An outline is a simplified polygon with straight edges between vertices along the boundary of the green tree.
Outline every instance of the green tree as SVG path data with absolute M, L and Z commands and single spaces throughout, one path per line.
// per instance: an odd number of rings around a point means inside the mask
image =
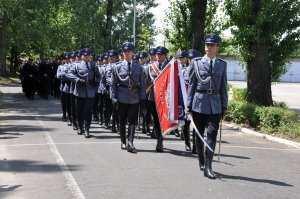
M 11 49 L 37 58 L 45 55 L 53 57 L 69 51 L 90 47 L 98 53 L 102 53 L 112 48 L 118 49 L 122 43 L 126 41 L 132 41 L 133 13 L 133 0 L 88 0 L 84 1 L 80 0 L 68 0 L 64 1 L 52 0 L 37 1 L 33 0 L 20 1 L 14 0 L 8 1 L 0 0 L 0 29 L 1 69 L 5 69 L 6 61 L 7 49 Z M 137 11 L 136 34 L 140 35 L 143 26 L 153 33 L 153 14 L 149 12 L 149 8 L 157 6 L 155 3 L 144 0 L 137 0 Z
M 272 81 L 277 81 L 281 75 L 285 73 L 286 69 L 285 65 L 289 60 L 292 54 L 296 51 L 299 46 L 300 32 L 299 33 L 300 21 L 300 5 L 298 0 L 288 0 L 284 1 L 278 0 L 225 0 L 226 11 L 230 17 L 230 22 L 233 27 L 232 31 L 235 40 L 234 45 L 239 48 L 243 61 L 246 63 L 247 75 L 248 96 L 247 97 L 248 101 L 256 104 L 269 106 L 273 104 L 271 90 L 271 85 Z
M 142 25 L 140 34 L 138 36 L 138 50 L 148 52 L 150 44 L 151 46 L 154 38 L 153 35 L 154 35 L 153 32 L 150 31 L 149 28 L 144 25 Z
M 0 0 L 0 76 L 6 76 L 6 61 L 7 47 L 8 27 L 14 11 L 17 4 L 17 0 L 13 0 L 9 1 Z
M 176 51 L 179 48 L 187 50 L 192 48 L 204 53 L 204 35 L 211 32 L 219 34 L 225 25 L 225 21 L 216 17 L 216 12 L 219 7 L 221 0 L 177 0 L 173 1 L 170 1 L 171 5 L 170 11 L 167 12 L 167 16 L 165 22 L 170 25 L 163 31 L 170 45 L 169 47 L 172 51 Z

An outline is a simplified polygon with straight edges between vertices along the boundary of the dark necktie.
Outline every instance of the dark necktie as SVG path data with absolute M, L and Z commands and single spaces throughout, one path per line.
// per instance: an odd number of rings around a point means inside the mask
M 161 66 L 162 68 L 162 63 L 159 63 L 159 69 L 162 70 L 162 69 Z
M 131 62 L 128 62 L 128 75 L 130 75 L 131 68 L 130 65 L 131 67 Z
M 87 69 L 89 69 L 89 66 L 87 61 L 86 64 Z
M 212 73 L 213 69 L 213 61 L 212 60 L 210 61 L 209 72 Z

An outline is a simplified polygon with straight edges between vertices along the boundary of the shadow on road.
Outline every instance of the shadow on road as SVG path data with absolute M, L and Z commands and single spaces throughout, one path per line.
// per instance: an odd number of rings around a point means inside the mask
M 35 172 L 42 173 L 61 172 L 62 170 L 60 166 L 56 164 L 43 164 L 42 162 L 26 160 L 0 160 L 0 172 Z M 68 169 L 68 170 L 73 171 L 79 170 L 80 166 L 78 165 L 67 165 Z
M 279 186 L 284 186 L 293 187 L 293 185 L 278 181 L 265 179 L 260 179 L 248 177 L 242 176 L 232 176 L 224 174 L 218 173 L 219 177 L 221 180 L 224 179 L 240 180 L 252 182 L 265 183 L 274 185 Z
M 1 193 L 5 192 L 12 191 L 18 188 L 19 187 L 23 186 L 21 185 L 0 185 L 0 193 L 3 192 Z

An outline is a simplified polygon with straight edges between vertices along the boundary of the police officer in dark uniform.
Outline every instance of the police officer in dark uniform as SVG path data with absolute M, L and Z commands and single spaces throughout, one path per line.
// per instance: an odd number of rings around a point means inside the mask
M 103 54 L 97 56 L 96 60 L 97 60 L 96 66 L 96 70 L 100 70 L 99 71 L 100 76 L 97 79 L 97 87 L 98 103 L 97 102 L 98 111 L 97 109 L 99 121 L 100 126 L 103 125 L 104 118 L 103 113 L 104 106 L 102 90 L 100 83 L 102 78 L 103 78 L 103 68 L 104 70 L 103 63 Z
M 49 63 L 49 59 L 47 58 L 45 58 L 39 66 L 38 68 L 39 80 L 39 89 L 41 97 L 47 100 L 50 93 L 51 74 L 51 67 Z
M 63 113 L 64 117 L 68 120 L 68 125 L 70 126 L 72 125 L 71 112 L 71 88 L 70 90 L 71 85 L 71 81 L 68 79 L 67 78 L 67 74 L 71 68 L 71 58 L 73 55 L 73 53 L 68 53 L 65 60 L 66 60 L 65 64 L 64 64 L 58 67 L 57 74 L 58 79 L 60 79 L 62 83 L 61 103 L 62 103 L 63 111 L 67 111 Z M 67 116 L 64 115 L 67 113 Z
M 185 91 L 187 91 L 187 89 L 189 82 L 189 70 L 187 60 L 187 55 L 188 55 L 186 51 L 182 51 L 180 54 L 179 58 L 181 67 L 181 71 L 183 76 L 185 88 Z M 182 129 L 181 138 L 185 140 L 185 148 L 187 151 L 191 151 L 190 136 L 190 122 L 186 116 L 185 117 L 185 123 L 182 127 Z
M 111 128 L 110 122 L 111 114 L 112 116 L 113 107 L 112 102 L 110 96 L 110 89 L 112 73 L 112 66 L 113 65 L 109 64 L 108 55 L 108 53 L 105 53 L 104 58 L 104 62 L 105 62 L 103 70 L 103 77 L 101 80 L 100 85 L 101 83 L 102 92 L 104 100 L 104 114 L 105 128 L 107 129 Z
M 148 81 L 151 81 L 152 84 L 159 74 L 158 73 L 159 70 L 159 73 L 164 69 L 167 64 L 168 63 L 166 58 L 168 53 L 169 52 L 167 48 L 160 46 L 159 45 L 156 49 L 156 56 L 157 62 L 155 62 L 149 63 L 148 67 L 146 71 Z M 156 108 L 154 97 L 154 91 L 153 86 L 149 92 L 149 96 L 148 100 L 151 113 L 153 117 L 154 127 L 156 133 L 157 141 L 156 151 L 159 152 L 163 152 L 163 138 L 160 126 L 158 115 Z
M 26 64 L 24 64 L 20 72 L 22 81 L 22 85 L 25 96 L 29 99 L 34 99 L 34 96 L 36 91 L 36 87 L 38 75 L 37 67 L 38 66 L 34 65 L 33 60 L 32 58 L 29 58 Z
M 209 34 L 204 37 L 205 43 L 205 56 L 201 58 L 196 58 L 192 60 L 190 68 L 190 80 L 188 89 L 187 108 L 187 112 L 191 113 L 197 128 L 203 137 L 206 128 L 207 136 L 207 143 L 213 151 L 215 150 L 216 140 L 220 121 L 226 109 L 228 101 L 227 84 L 227 63 L 224 61 L 216 57 L 217 51 L 221 42 L 221 38 L 217 35 L 213 34 Z M 205 155 L 204 157 L 203 144 L 198 136 L 196 136 L 196 146 L 199 159 L 199 165 L 201 170 L 204 170 L 204 176 L 214 180 L 217 176 L 212 170 L 212 163 L 214 152 L 212 152 L 208 149 L 205 150 Z
M 112 122 L 111 131 L 114 133 L 118 132 L 119 126 L 119 120 L 117 108 L 118 108 L 116 104 L 114 102 L 113 106 L 112 115 Z M 114 50 L 109 50 L 108 53 L 109 64 L 111 68 L 112 72 L 117 63 L 118 64 L 117 60 L 118 56 L 118 51 Z M 111 93 L 111 90 L 110 91 Z
M 200 52 L 194 49 L 191 49 L 187 51 L 187 57 L 188 63 L 191 63 L 194 58 L 199 57 L 201 56 Z M 192 133 L 193 141 L 192 152 L 193 154 L 197 154 L 196 146 L 195 144 L 196 136 L 195 138 L 196 134 L 195 129 L 193 129 Z M 184 79 L 188 79 L 189 81 L 189 70 L 190 66 L 189 65 L 188 70 L 185 70 L 184 77 Z M 184 127 L 188 128 L 187 127 L 186 124 Z M 186 81 L 188 86 L 189 83 Z M 191 123 L 187 124 L 190 125 L 190 124 Z
M 125 43 L 122 47 L 123 52 L 125 60 L 124 60 L 116 65 L 113 71 L 111 87 L 111 97 L 114 104 L 118 104 L 118 110 L 120 122 L 120 127 L 121 149 L 126 149 L 126 124 L 128 120 L 128 136 L 127 151 L 135 153 L 136 151 L 133 143 L 135 132 L 135 126 L 137 122 L 138 117 L 139 105 L 143 108 L 145 107 L 145 100 L 146 96 L 145 83 L 146 76 L 142 67 L 139 63 L 134 62 L 132 58 L 135 49 L 133 45 L 129 43 Z
M 58 67 L 57 73 L 56 75 L 57 77 L 60 81 L 60 88 L 59 86 L 60 92 L 61 106 L 63 114 L 62 117 L 62 121 L 65 122 L 67 121 L 67 107 L 65 103 L 65 98 L 63 90 L 64 89 L 65 81 L 64 79 L 63 81 L 61 76 L 60 78 L 61 72 L 62 71 L 64 71 L 64 66 L 67 62 L 67 61 L 69 58 L 69 53 L 64 53 L 63 57 L 62 55 L 63 60 L 59 66 Z
M 89 131 L 92 118 L 92 112 L 96 86 L 96 79 L 99 75 L 99 71 L 95 69 L 95 63 L 91 62 L 91 58 L 92 50 L 87 48 L 81 50 L 82 60 L 77 64 L 73 64 L 67 76 L 71 81 L 75 82 L 74 94 L 76 97 L 76 113 L 79 129 L 78 134 L 84 134 L 86 138 L 90 138 Z
M 73 130 L 77 131 L 78 129 L 78 125 L 76 111 L 76 96 L 74 94 L 75 87 L 75 83 L 71 81 L 70 89 L 71 107 L 71 119 L 73 127 Z M 71 68 L 75 65 L 80 64 L 81 58 L 81 54 L 80 50 L 76 50 L 73 54 L 71 58 Z
M 150 126 L 149 128 L 150 119 L 147 120 L 146 116 L 147 114 L 147 108 L 149 113 L 149 107 L 148 109 L 146 105 L 146 109 L 143 112 L 141 108 L 140 109 L 140 115 L 142 118 L 142 133 L 146 134 L 148 130 L 149 134 L 150 134 Z M 145 73 L 146 73 L 146 70 L 149 63 L 148 60 L 148 53 L 144 52 L 140 52 L 139 55 L 139 61 L 141 65 L 142 66 Z M 145 103 L 147 104 L 147 100 L 146 101 Z M 147 99 L 147 95 L 146 98 Z
M 157 138 L 156 135 L 155 128 L 152 128 L 152 132 L 150 132 L 150 125 L 152 117 L 150 108 L 151 106 L 151 102 L 147 99 L 149 99 L 149 94 L 151 90 L 152 86 L 152 80 L 148 77 L 146 80 L 146 111 L 145 115 L 146 125 L 146 134 L 152 138 Z M 149 52 L 149 62 L 146 68 L 144 69 L 146 74 L 148 74 L 148 65 L 152 63 L 155 63 L 155 65 L 157 61 L 156 54 L 156 48 L 150 48 L 148 52 Z

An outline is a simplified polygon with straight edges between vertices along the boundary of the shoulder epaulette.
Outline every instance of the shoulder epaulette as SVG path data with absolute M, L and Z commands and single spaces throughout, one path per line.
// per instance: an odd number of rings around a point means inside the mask
M 191 60 L 193 61 L 198 61 L 202 59 L 202 57 L 196 57 Z
M 226 61 L 220 58 L 217 58 L 218 60 L 223 62 L 226 63 Z

